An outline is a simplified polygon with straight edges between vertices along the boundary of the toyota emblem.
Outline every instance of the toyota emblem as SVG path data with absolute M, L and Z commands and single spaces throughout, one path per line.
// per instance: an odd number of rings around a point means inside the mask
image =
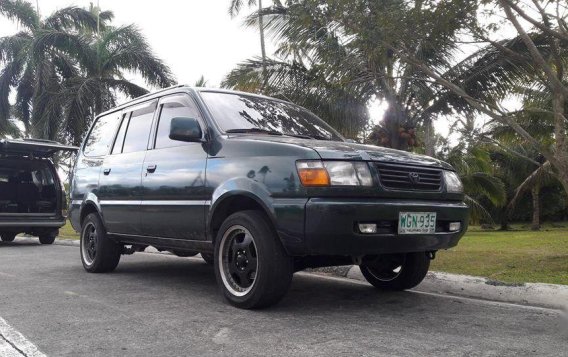
M 419 174 L 415 172 L 411 172 L 410 174 L 409 172 L 409 177 L 410 181 L 414 184 L 420 183 L 420 176 Z

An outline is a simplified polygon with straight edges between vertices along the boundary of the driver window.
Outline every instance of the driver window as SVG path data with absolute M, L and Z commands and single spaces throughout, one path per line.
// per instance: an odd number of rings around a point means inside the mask
M 172 119 L 176 117 L 186 117 L 200 119 L 201 117 L 197 108 L 191 99 L 185 95 L 175 95 L 177 96 L 168 97 L 163 99 L 160 106 L 160 114 L 156 136 L 155 149 L 158 149 L 186 145 L 190 145 L 193 143 L 172 140 L 169 138 L 170 124 Z

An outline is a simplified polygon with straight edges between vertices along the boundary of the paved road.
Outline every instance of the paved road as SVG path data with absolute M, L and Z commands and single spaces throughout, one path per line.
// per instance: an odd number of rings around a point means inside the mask
M 260 311 L 247 311 L 235 309 L 224 302 L 217 291 L 212 268 L 196 258 L 180 258 L 159 254 L 140 253 L 124 257 L 115 273 L 102 275 L 88 274 L 81 267 L 78 247 L 57 245 L 41 246 L 29 240 L 18 240 L 13 243 L 0 243 L 0 316 L 48 356 L 128 356 L 277 355 L 352 356 L 375 355 L 443 355 L 496 356 L 547 355 L 566 356 L 568 352 L 568 334 L 561 312 L 552 310 L 414 292 L 392 293 L 379 293 L 366 284 L 331 278 L 323 278 L 300 273 L 295 276 L 291 291 L 277 307 Z

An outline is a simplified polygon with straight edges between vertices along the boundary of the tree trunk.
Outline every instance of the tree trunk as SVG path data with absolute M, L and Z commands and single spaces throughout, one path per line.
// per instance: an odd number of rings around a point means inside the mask
M 507 231 L 510 229 L 509 222 L 509 217 L 510 213 L 506 206 L 505 208 L 500 211 L 502 211 L 501 213 L 500 226 L 499 230 L 503 231 Z
M 432 123 L 432 121 L 428 119 L 425 123 L 425 154 L 429 156 L 434 156 L 435 152 L 434 133 L 434 129 Z
M 533 211 L 532 220 L 531 230 L 536 231 L 540 230 L 540 189 L 539 185 L 535 185 L 531 190 L 532 200 Z
M 264 34 L 264 26 L 263 17 L 260 13 L 263 7 L 262 4 L 262 0 L 258 0 L 259 12 L 259 26 L 260 36 L 261 48 L 261 52 L 263 67 L 263 87 L 265 87 L 267 83 L 266 59 L 265 39 Z

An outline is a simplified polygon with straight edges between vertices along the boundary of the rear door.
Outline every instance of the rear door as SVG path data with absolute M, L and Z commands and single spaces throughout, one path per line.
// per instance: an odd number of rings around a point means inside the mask
M 20 220 L 30 216 L 61 216 L 61 210 L 63 203 L 62 187 L 54 167 L 47 159 L 62 151 L 76 152 L 79 148 L 72 146 L 63 145 L 53 141 L 34 139 L 1 139 L 0 144 L 0 215 L 11 218 L 11 220 Z
M 144 191 L 142 199 L 141 214 L 142 230 L 145 235 L 177 239 L 205 240 L 205 207 L 208 203 L 205 188 L 205 174 L 207 154 L 203 143 L 195 142 L 182 142 L 169 139 L 170 121 L 176 117 L 191 117 L 199 120 L 204 133 L 205 127 L 199 111 L 193 100 L 186 94 L 177 94 L 164 97 L 159 102 L 158 117 L 152 149 L 147 152 L 142 171 L 142 180 Z
M 155 110 L 157 105 L 157 101 L 150 101 L 134 107 L 129 108 L 121 113 L 122 117 L 120 126 L 110 153 L 106 156 L 102 165 L 99 177 L 99 189 L 98 194 L 107 232 L 130 235 L 141 235 L 140 222 L 140 203 L 142 195 L 142 167 L 148 144 Z
M 0 142 L 0 153 L 2 153 L 6 156 L 20 157 L 35 158 L 49 158 L 59 151 L 71 151 L 75 152 L 80 148 L 72 146 L 63 145 L 53 141 L 37 139 L 24 139 L 20 140 L 10 139 L 2 139 Z

